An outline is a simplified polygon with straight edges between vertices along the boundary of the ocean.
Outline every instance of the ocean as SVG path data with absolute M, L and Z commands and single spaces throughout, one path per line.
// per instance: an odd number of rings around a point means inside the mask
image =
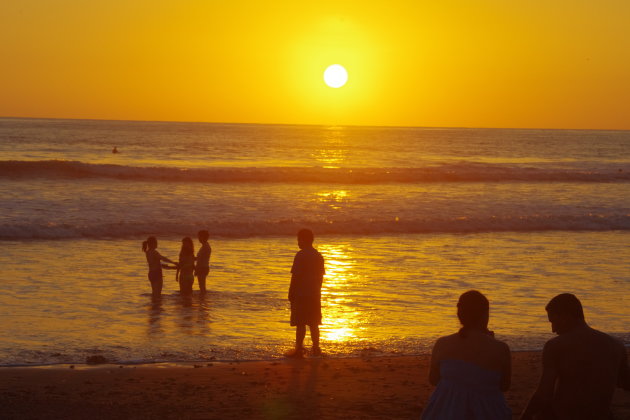
M 582 300 L 588 323 L 630 344 L 630 131 L 445 128 L 345 127 L 2 118 L 0 122 L 0 306 L 0 366 L 84 363 L 89 356 L 102 356 L 113 363 L 198 362 L 217 360 L 265 360 L 277 358 L 294 344 L 294 328 L 289 327 L 288 287 L 297 231 L 304 226 L 315 231 L 315 245 L 327 262 L 322 297 L 323 313 L 322 346 L 328 357 L 403 355 L 429 352 L 435 338 L 458 330 L 455 305 L 460 293 L 475 288 L 488 296 L 491 304 L 490 328 L 515 351 L 538 349 L 552 336 L 543 306 L 557 293 L 572 292 Z M 160 253 L 176 260 L 183 236 L 195 237 L 199 229 L 209 229 L 212 254 L 207 296 L 180 297 L 173 271 L 165 271 L 163 299 L 152 302 L 142 241 L 151 235 L 158 237 Z

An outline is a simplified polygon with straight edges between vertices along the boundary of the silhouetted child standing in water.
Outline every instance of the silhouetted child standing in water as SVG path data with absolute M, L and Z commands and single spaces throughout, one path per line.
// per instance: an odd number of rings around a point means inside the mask
M 194 253 L 194 245 L 192 240 L 189 236 L 182 239 L 182 245 L 179 256 L 178 268 L 179 270 L 179 279 L 180 294 L 188 296 L 192 294 L 192 287 L 194 280 L 194 272 L 195 268 L 194 261 L 195 258 Z
M 161 294 L 163 283 L 163 278 L 161 261 L 168 262 L 174 264 L 174 262 L 160 254 L 157 250 L 158 243 L 155 237 L 152 236 L 142 243 L 142 249 L 145 253 L 149 268 L 148 278 L 151 284 L 153 297 L 159 297 Z
M 200 292 L 205 295 L 206 292 L 206 279 L 209 273 L 209 264 L 211 253 L 211 248 L 208 242 L 209 236 L 209 232 L 206 230 L 202 230 L 198 232 L 198 239 L 201 244 L 201 246 L 197 254 L 196 261 L 195 271 L 198 281 Z
M 296 327 L 296 342 L 295 349 L 287 353 L 287 357 L 303 357 L 304 351 L 303 344 L 307 324 L 310 329 L 311 339 L 313 344 L 312 354 L 317 356 L 321 354 L 319 343 L 319 327 L 322 318 L 321 309 L 321 288 L 325 272 L 323 256 L 312 246 L 314 238 L 313 232 L 308 229 L 303 229 L 298 232 L 297 239 L 300 250 L 296 253 L 291 271 L 292 275 L 288 296 L 291 306 L 291 314 L 290 325 Z

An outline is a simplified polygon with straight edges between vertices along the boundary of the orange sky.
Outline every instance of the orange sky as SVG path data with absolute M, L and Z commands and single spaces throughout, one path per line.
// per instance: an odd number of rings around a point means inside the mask
M 0 7 L 0 116 L 227 122 L 439 126 L 630 129 L 630 2 L 626 0 L 550 0 L 339 1 L 297 2 L 293 1 L 129 0 L 5 0 Z M 349 74 L 348 85 L 338 89 L 327 88 L 321 76 L 327 66 L 336 63 L 346 66 Z

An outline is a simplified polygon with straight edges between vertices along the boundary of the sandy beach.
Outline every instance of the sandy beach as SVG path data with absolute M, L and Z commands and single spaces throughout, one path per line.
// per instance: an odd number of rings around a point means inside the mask
M 409 419 L 418 417 L 432 390 L 426 378 L 429 355 L 416 356 L 333 359 L 329 358 L 248 362 L 208 363 L 175 367 L 106 365 L 87 368 L 80 366 L 57 368 L 0 368 L 0 403 L 3 419 L 147 419 L 151 418 L 184 419 L 275 419 L 296 418 Z M 512 386 L 506 397 L 516 419 L 537 384 L 541 368 L 539 352 L 514 352 Z M 613 401 L 613 410 L 617 419 L 630 419 L 630 394 L 618 390 Z

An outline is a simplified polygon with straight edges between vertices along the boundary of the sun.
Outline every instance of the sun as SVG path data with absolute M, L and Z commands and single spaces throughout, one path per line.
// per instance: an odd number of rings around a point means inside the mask
M 345 68 L 342 65 L 336 64 L 328 66 L 324 73 L 324 80 L 327 86 L 334 88 L 339 88 L 345 85 L 348 79 L 348 74 Z

